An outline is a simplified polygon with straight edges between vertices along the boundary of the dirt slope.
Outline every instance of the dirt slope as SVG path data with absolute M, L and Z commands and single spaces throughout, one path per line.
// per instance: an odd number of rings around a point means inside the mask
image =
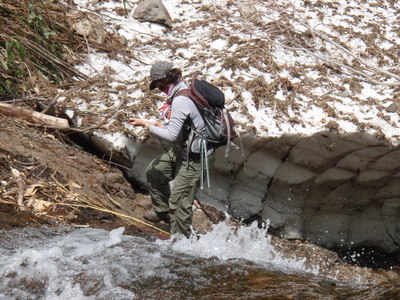
M 125 225 L 136 231 L 154 231 L 138 223 L 134 220 L 126 217 L 121 218 L 114 215 L 120 213 L 140 219 L 149 200 L 147 196 L 135 193 L 131 185 L 124 177 L 122 172 L 108 162 L 88 153 L 69 141 L 67 137 L 56 131 L 50 132 L 43 128 L 38 128 L 19 121 L 4 117 L 0 115 L 0 228 L 9 228 L 15 226 L 30 224 L 51 224 L 56 223 L 85 224 L 110 228 Z M 16 205 L 19 198 L 22 206 Z

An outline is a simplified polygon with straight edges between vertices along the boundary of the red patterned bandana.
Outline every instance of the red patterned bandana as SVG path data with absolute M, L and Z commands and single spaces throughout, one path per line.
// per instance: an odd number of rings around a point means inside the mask
M 168 99 L 161 108 L 158 109 L 158 110 L 160 113 L 161 118 L 169 120 L 171 115 L 171 105 L 172 103 L 170 99 Z

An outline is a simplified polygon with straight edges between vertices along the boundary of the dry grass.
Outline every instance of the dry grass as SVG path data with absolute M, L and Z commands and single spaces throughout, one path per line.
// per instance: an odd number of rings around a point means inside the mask
M 357 94 L 362 92 L 363 86 L 360 81 L 354 78 L 347 78 L 343 79 L 343 84 L 348 84 L 352 93 Z
M 328 128 L 331 131 L 336 131 L 336 132 L 340 131 L 340 127 L 338 123 L 336 121 L 332 121 L 332 120 L 330 121 L 325 125 L 327 129 Z
M 241 57 L 241 55 L 235 55 L 237 54 L 229 56 L 228 56 L 223 59 L 222 66 L 223 69 L 229 69 L 233 71 L 240 70 L 245 70 L 249 71 L 250 67 L 246 59 Z
M 339 119 L 339 116 L 334 108 L 333 108 L 326 102 L 322 99 L 320 100 L 322 101 L 318 101 L 317 106 L 322 108 L 327 115 L 329 117 L 333 119 Z

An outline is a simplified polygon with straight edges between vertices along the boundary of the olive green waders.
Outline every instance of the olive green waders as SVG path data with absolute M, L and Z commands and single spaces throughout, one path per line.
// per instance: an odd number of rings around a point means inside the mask
M 196 159 L 191 159 L 187 162 L 182 159 L 172 148 L 152 161 L 149 165 L 146 171 L 148 187 L 156 213 L 169 212 L 172 234 L 179 233 L 183 234 L 187 237 L 191 236 L 192 212 L 192 207 L 195 195 L 199 186 L 201 177 L 202 167 L 200 158 Z M 213 165 L 214 159 L 214 153 L 208 156 L 209 167 Z M 172 188 L 170 190 L 170 181 L 174 180 Z

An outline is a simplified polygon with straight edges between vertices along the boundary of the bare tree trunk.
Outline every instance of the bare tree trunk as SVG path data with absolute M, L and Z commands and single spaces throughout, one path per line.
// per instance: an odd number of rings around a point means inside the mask
M 25 108 L 4 103 L 0 103 L 0 114 L 4 115 L 18 118 L 23 119 L 38 125 L 58 129 L 69 129 L 70 127 L 67 119 L 59 118 L 41 113 Z

